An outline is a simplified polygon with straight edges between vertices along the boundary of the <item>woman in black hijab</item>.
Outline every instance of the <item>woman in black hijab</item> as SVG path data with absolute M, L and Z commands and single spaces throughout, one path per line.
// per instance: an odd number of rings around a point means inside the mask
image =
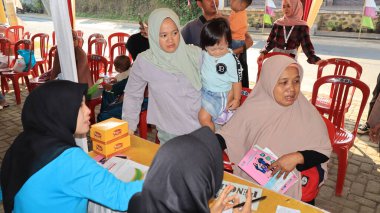
M 118 210 L 127 210 L 128 201 L 135 192 L 141 191 L 142 183 L 138 182 L 124 183 L 116 178 L 105 169 L 100 166 L 76 145 L 73 134 L 86 134 L 89 129 L 90 112 L 84 101 L 84 96 L 87 90 L 87 85 L 62 80 L 48 82 L 32 91 L 26 99 L 22 112 L 22 122 L 24 131 L 19 135 L 6 153 L 1 168 L 1 184 L 3 195 L 3 204 L 6 213 L 15 212 L 86 212 L 88 199 Z
M 147 174 L 144 184 L 142 192 L 134 195 L 130 201 L 128 213 L 159 213 L 173 212 L 184 213 L 189 212 L 206 213 L 210 212 L 209 206 L 208 202 L 218 191 L 221 186 L 223 175 L 222 151 L 215 135 L 208 127 L 204 127 L 186 135 L 177 137 L 169 141 L 159 149 Z M 226 209 L 232 207 L 227 203 L 233 200 L 237 202 L 236 197 L 226 197 L 232 189 L 231 187 L 223 191 L 220 201 L 211 210 L 211 212 L 221 212 Z M 250 212 L 250 203 L 244 207 L 244 212 Z

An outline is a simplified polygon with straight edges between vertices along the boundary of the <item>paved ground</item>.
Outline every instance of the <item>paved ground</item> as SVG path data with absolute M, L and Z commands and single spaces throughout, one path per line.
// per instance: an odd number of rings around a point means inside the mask
M 342 197 L 337 197 L 334 195 L 337 170 L 337 161 L 335 153 L 332 156 L 329 165 L 329 177 L 325 184 L 321 189 L 316 204 L 319 207 L 331 212 L 341 212 L 348 213 L 353 212 L 380 213 L 380 157 L 377 151 L 379 145 L 375 145 L 368 140 L 368 136 L 359 136 L 350 151 L 348 169 L 344 189 L 344 193 Z M 322 58 L 339 57 L 343 57 L 353 59 L 361 64 L 365 70 L 361 79 L 370 86 L 371 90 L 374 88 L 380 64 L 380 46 L 379 41 L 370 41 L 362 40 L 322 38 L 320 37 L 313 37 L 317 51 Z M 20 120 L 22 105 L 16 105 L 13 92 L 9 92 L 6 97 L 11 106 L 10 107 L 0 111 L 0 163 L 9 146 L 22 129 Z M 305 70 L 305 76 L 302 86 L 302 90 L 306 96 L 310 96 L 312 85 L 316 77 L 316 66 L 307 64 L 305 56 L 300 54 L 299 60 Z M 266 36 L 254 35 L 256 43 L 253 48 L 249 48 L 250 77 L 254 81 L 256 67 L 255 62 L 258 51 L 263 45 L 263 41 Z M 355 95 L 354 101 L 352 106 L 346 117 L 346 124 L 347 128 L 352 128 L 361 99 L 360 95 Z M 134 29 L 130 27 L 128 29 L 123 27 L 123 23 L 107 22 L 102 22 L 108 27 L 103 29 L 110 33 L 109 29 L 115 32 L 121 28 L 125 31 L 132 33 L 137 31 L 137 25 L 133 25 Z M 86 37 L 95 31 L 90 25 L 99 27 L 99 23 L 89 20 L 79 20 L 78 29 L 84 29 Z M 35 26 L 41 25 L 41 21 L 33 23 L 30 21 L 29 31 L 36 30 Z M 43 24 L 44 31 L 50 34 L 51 30 L 48 26 L 52 24 L 48 22 Z M 28 93 L 24 88 L 22 94 L 22 100 L 23 102 Z M 366 117 L 368 108 L 365 110 L 363 118 Z M 4 211 L 0 208 L 0 213 Z

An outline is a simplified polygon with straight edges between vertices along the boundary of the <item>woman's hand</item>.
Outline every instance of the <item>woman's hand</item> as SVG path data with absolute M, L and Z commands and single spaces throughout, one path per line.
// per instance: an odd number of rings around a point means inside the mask
M 380 131 L 380 123 L 375 126 L 376 127 L 370 128 L 369 136 L 371 141 L 375 143 L 379 143 L 379 139 L 380 139 L 379 135 Z
M 285 172 L 284 179 L 285 179 L 291 171 L 293 171 L 297 165 L 298 164 L 303 164 L 304 162 L 303 156 L 301 153 L 297 152 L 293 152 L 282 156 L 276 161 L 269 166 L 269 169 L 273 169 L 272 174 L 273 175 L 274 175 L 278 172 L 277 178 L 280 178 Z
M 264 59 L 264 54 L 262 53 L 259 54 L 261 55 L 257 58 L 257 62 L 258 64 L 262 63 L 262 62 Z
M 210 208 L 210 213 L 222 213 L 223 211 L 231 208 L 239 203 L 239 199 L 237 195 L 229 196 L 228 195 L 234 188 L 234 186 L 230 185 L 228 185 L 221 193 Z
M 252 196 L 251 189 L 249 186 L 246 196 L 246 201 L 243 207 L 241 208 L 237 208 L 233 209 L 233 213 L 251 213 Z

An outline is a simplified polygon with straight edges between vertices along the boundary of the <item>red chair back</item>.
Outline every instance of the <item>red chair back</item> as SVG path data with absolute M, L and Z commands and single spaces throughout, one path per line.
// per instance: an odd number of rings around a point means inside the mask
M 91 34 L 88 38 L 88 44 L 87 42 L 88 46 L 88 51 L 87 51 L 89 55 L 90 47 L 90 42 L 95 39 L 98 38 L 103 38 L 105 37 L 101 34 L 99 33 L 93 33 L 95 34 Z
M 108 36 L 108 40 L 109 56 L 111 56 L 111 50 L 112 46 L 116 43 L 124 43 L 124 46 L 130 36 L 129 34 L 121 32 L 117 32 Z M 120 46 L 118 49 L 118 55 L 122 55 L 125 54 L 125 50 L 122 54 L 123 50 Z M 114 41 L 115 40 L 117 41 Z
M 15 59 L 13 62 L 13 64 L 16 59 L 20 58 L 19 57 L 19 55 L 17 51 L 23 49 L 28 50 L 32 50 L 32 43 L 31 41 L 26 39 L 22 39 L 22 40 L 17 41 L 14 46 L 14 49 Z M 31 63 L 28 64 L 31 65 Z
M 10 66 L 10 55 L 12 54 L 11 47 L 11 41 L 9 39 L 5 38 L 0 38 L 0 51 L 4 54 L 2 55 L 8 56 L 8 61 L 7 59 L 8 65 L 9 68 Z
M 325 76 L 320 78 L 314 83 L 312 97 L 311 102 L 319 111 L 319 107 L 315 105 L 316 103 L 319 88 L 325 84 L 330 84 L 334 89 L 332 92 L 332 99 L 330 107 L 327 113 L 328 115 L 328 119 L 338 128 L 342 127 L 342 119 L 344 119 L 344 115 L 345 111 L 344 109 L 346 104 L 348 100 L 348 95 L 351 88 L 352 87 L 358 88 L 362 93 L 363 96 L 361 105 L 359 111 L 358 118 L 355 127 L 353 131 L 354 135 L 356 135 L 357 128 L 359 124 L 361 115 L 363 111 L 367 101 L 370 91 L 368 86 L 364 83 L 357 79 L 351 77 L 343 76 L 336 76 L 333 75 L 329 76 Z
M 357 63 L 353 61 L 347 59 L 337 58 L 331 58 L 324 61 L 318 66 L 317 79 L 321 78 L 324 71 L 326 73 L 328 69 L 327 68 L 332 66 L 335 68 L 334 69 L 333 73 L 329 72 L 328 75 L 348 76 L 347 70 L 348 71 L 349 69 L 355 71 L 355 77 L 356 79 L 360 79 L 362 72 L 362 67 Z M 351 101 L 355 91 L 355 87 L 353 87 L 350 92 L 348 98 L 347 107 L 346 112 L 351 104 Z M 333 85 L 332 85 L 330 93 L 330 98 L 332 97 L 334 89 Z
M 25 32 L 22 37 L 22 39 L 30 39 L 31 35 L 31 33 L 29 32 Z
M 52 67 L 53 61 L 54 56 L 55 58 L 55 54 L 57 47 L 58 46 L 54 46 L 50 48 L 48 56 L 48 69 L 49 71 Z
M 92 78 L 92 79 L 94 83 L 100 78 L 100 74 L 105 72 L 107 69 L 108 62 L 107 59 L 102 56 L 93 54 L 95 55 L 88 55 L 88 63 Z
M 243 87 L 241 93 L 241 97 L 240 104 L 242 105 L 245 101 L 248 96 L 252 90 L 253 89 Z
M 287 54 L 279 52 L 272 52 L 268 53 L 264 55 L 264 59 L 262 61 L 258 62 L 258 69 L 256 83 L 259 79 L 262 67 L 262 65 L 265 60 L 266 59 L 271 57 L 275 55 L 283 55 L 291 57 L 289 54 Z
M 336 133 L 332 145 L 334 152 L 336 152 L 338 156 L 338 170 L 336 188 L 336 195 L 340 196 L 342 193 L 347 166 L 348 151 L 353 146 L 360 120 L 368 99 L 370 91 L 369 87 L 364 83 L 357 79 L 345 76 L 325 76 L 318 79 L 314 84 L 311 102 L 322 114 L 327 113 L 328 115 L 328 119 L 334 126 Z M 361 103 L 356 115 L 357 115 L 354 127 L 351 131 L 344 129 L 344 119 L 345 109 L 348 99 L 349 91 L 353 86 L 362 92 L 362 98 Z M 330 106 L 328 110 L 322 109 L 316 105 L 318 94 L 320 87 L 327 84 L 331 84 L 329 85 L 334 88 L 331 99 L 332 99 Z
M 107 41 L 103 38 L 97 38 L 91 41 L 90 41 L 88 49 L 88 55 L 94 54 L 104 56 L 106 49 L 107 45 Z M 92 51 L 93 47 L 94 45 L 94 51 Z
M 109 56 L 110 63 L 109 72 L 112 73 L 113 67 L 114 58 L 119 55 L 126 55 L 126 48 L 125 43 L 121 42 L 119 42 L 115 44 L 110 48 L 110 58 Z M 116 56 L 115 51 L 116 47 L 118 49 L 118 53 Z M 130 56 L 130 59 L 132 62 L 131 58 Z
M 49 35 L 44 33 L 39 33 L 34 35 L 33 35 L 31 39 L 32 43 L 32 50 L 34 50 L 35 57 L 38 58 L 47 59 L 48 53 L 49 52 L 48 45 L 49 39 Z M 39 43 L 39 49 L 35 50 L 36 44 L 38 41 Z M 36 54 L 39 53 L 39 55 Z
M 11 26 L 5 29 L 5 37 L 9 39 L 12 42 L 16 42 L 23 38 L 24 34 L 24 27 L 22 26 Z

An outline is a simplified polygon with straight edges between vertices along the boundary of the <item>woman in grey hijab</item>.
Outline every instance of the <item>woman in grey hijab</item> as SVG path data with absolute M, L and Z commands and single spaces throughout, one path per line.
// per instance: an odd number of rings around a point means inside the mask
M 202 212 L 220 212 L 234 205 L 229 202 L 233 200 L 236 205 L 238 201 L 235 196 L 227 197 L 228 193 L 232 188 L 223 191 L 221 196 L 210 209 L 208 204 L 210 199 L 215 196 L 221 186 L 223 175 L 222 151 L 215 135 L 208 127 L 203 127 L 187 135 L 177 137 L 169 141 L 159 149 L 148 172 L 147 176 L 144 183 L 142 192 L 134 195 L 129 204 L 128 213 L 173 212 Z M 250 203 L 247 203 L 242 210 L 235 209 L 234 212 L 250 212 Z

